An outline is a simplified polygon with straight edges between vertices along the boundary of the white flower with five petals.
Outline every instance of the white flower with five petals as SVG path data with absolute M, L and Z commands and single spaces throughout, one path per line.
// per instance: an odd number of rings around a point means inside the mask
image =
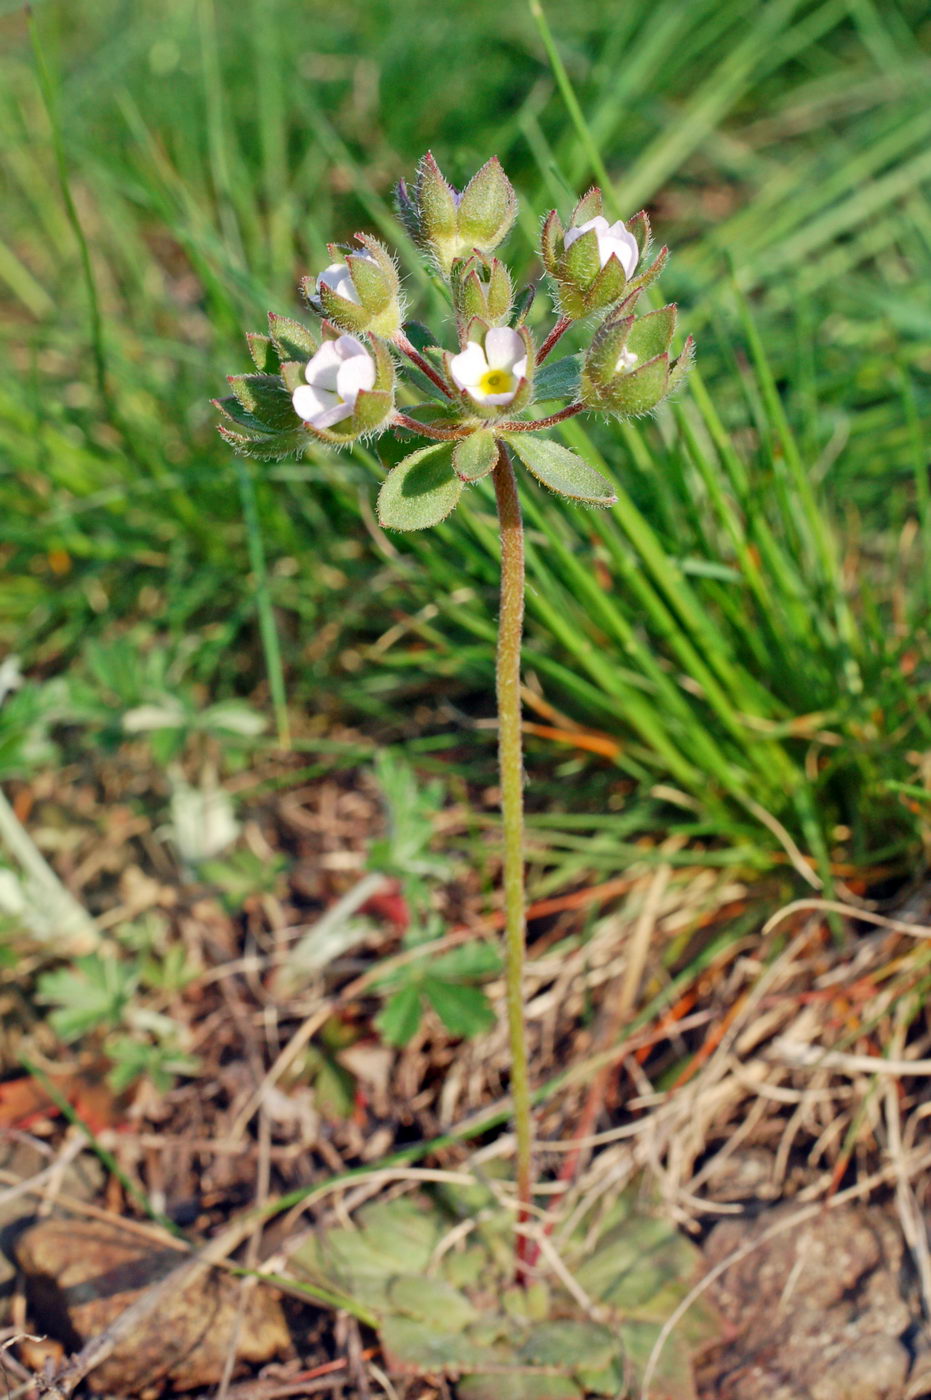
M 633 275 L 640 257 L 640 251 L 636 239 L 626 228 L 623 221 L 619 220 L 610 225 L 604 216 L 599 215 L 578 226 L 572 226 L 565 232 L 564 245 L 566 249 L 587 231 L 594 230 L 596 234 L 599 262 L 601 267 L 605 266 L 612 254 L 617 257 L 628 279 Z
M 457 386 L 468 393 L 475 401 L 482 404 L 504 406 L 513 400 L 527 371 L 527 349 L 524 341 L 518 332 L 508 327 L 492 327 L 487 331 L 484 347 L 476 341 L 469 341 L 464 350 L 449 360 L 450 373 Z
M 304 422 L 317 429 L 326 429 L 352 415 L 359 393 L 373 388 L 376 377 L 376 364 L 363 343 L 351 335 L 341 335 L 338 339 L 324 341 L 305 368 L 306 385 L 299 386 L 292 394 L 292 402 L 296 413 Z

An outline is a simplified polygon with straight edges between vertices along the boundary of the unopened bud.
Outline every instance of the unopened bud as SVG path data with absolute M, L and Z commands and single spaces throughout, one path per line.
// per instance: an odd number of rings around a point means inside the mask
M 343 330 L 353 333 L 367 332 L 390 340 L 401 326 L 400 279 L 393 258 L 379 241 L 365 234 L 356 234 L 356 239 L 362 246 L 359 251 L 348 253 L 342 261 L 335 261 L 319 274 L 314 287 L 308 278 L 301 286 L 311 307 Z M 338 257 L 340 251 L 337 245 L 328 245 L 331 256 Z
M 413 192 L 402 181 L 397 190 L 397 204 L 400 217 L 421 247 L 431 255 L 442 274 L 448 278 L 456 260 L 477 252 L 487 256 L 506 237 L 516 217 L 517 205 L 516 195 L 497 158 L 493 157 L 474 175 L 461 194 L 445 179 L 431 152 L 421 160 Z

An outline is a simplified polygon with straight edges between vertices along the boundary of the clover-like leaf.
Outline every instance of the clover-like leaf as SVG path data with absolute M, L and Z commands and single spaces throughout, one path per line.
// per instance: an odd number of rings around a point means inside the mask
M 413 1037 L 419 1028 L 422 1017 L 422 1000 L 419 986 L 412 982 L 402 987 L 389 998 L 375 1019 L 375 1024 L 382 1038 L 387 1044 L 399 1047 L 407 1044 Z
M 617 1351 L 617 1339 L 609 1329 L 591 1321 L 565 1319 L 557 1319 L 537 1323 L 519 1350 L 519 1360 L 531 1365 L 557 1367 L 573 1371 L 581 1367 L 600 1369 L 610 1363 Z
M 387 1316 L 379 1329 L 380 1340 L 393 1369 L 403 1372 L 457 1372 L 498 1364 L 501 1358 L 498 1353 L 471 1340 L 466 1334 L 438 1328 L 435 1323 L 397 1315 Z
M 457 1382 L 457 1394 L 460 1400 L 582 1400 L 582 1392 L 579 1385 L 569 1377 L 562 1375 L 549 1375 L 493 1372 L 472 1374 Z
M 443 981 L 428 976 L 423 983 L 423 992 L 451 1034 L 465 1038 L 470 1038 L 490 1029 L 495 1024 L 495 1014 L 485 994 L 480 988 Z
M 503 964 L 502 954 L 497 944 L 477 939 L 458 946 L 438 956 L 431 952 L 429 943 L 422 949 L 428 961 L 430 975 L 447 981 L 464 980 L 475 980 L 501 972 Z
M 395 1279 L 390 1286 L 389 1301 L 398 1313 L 432 1324 L 436 1329 L 459 1333 L 477 1317 L 477 1309 L 462 1292 L 440 1278 L 407 1274 Z
M 447 517 L 455 506 L 463 488 L 463 482 L 452 471 L 452 446 L 448 443 L 439 443 L 416 451 L 404 459 L 389 473 L 379 493 L 377 509 L 380 523 L 385 528 L 401 530 L 423 529 L 439 523 Z
M 505 435 L 510 446 L 528 469 L 540 482 L 551 490 L 571 499 L 607 507 L 616 503 L 616 496 L 609 482 L 597 471 L 576 454 L 560 444 L 525 433 L 510 433 Z

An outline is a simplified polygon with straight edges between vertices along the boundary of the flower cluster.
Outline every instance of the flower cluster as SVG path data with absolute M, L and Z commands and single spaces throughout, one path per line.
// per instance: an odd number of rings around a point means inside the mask
M 516 297 L 510 273 L 494 253 L 511 229 L 517 210 L 516 194 L 496 158 L 488 161 L 460 192 L 450 185 L 428 152 L 409 191 L 403 181 L 398 190 L 398 214 L 451 292 L 458 345 L 453 351 L 434 343 L 423 328 L 405 324 L 400 277 L 395 259 L 378 239 L 359 233 L 350 249 L 329 244 L 330 264 L 302 284 L 304 299 L 322 323 L 319 338 L 298 320 L 270 314 L 268 332 L 247 337 L 256 372 L 229 378 L 232 395 L 215 403 L 225 418 L 218 431 L 241 453 L 269 460 L 299 453 L 315 439 L 337 446 L 390 430 L 428 440 L 390 471 L 379 496 L 379 519 L 387 528 L 421 529 L 445 519 L 466 485 L 492 472 L 502 453 L 512 454 L 545 486 L 578 501 L 609 506 L 615 498 L 607 480 L 565 446 L 537 434 L 586 409 L 627 417 L 651 412 L 682 380 L 692 357 L 690 337 L 676 360 L 669 353 L 677 322 L 675 305 L 637 315 L 638 300 L 666 263 L 666 247 L 645 267 L 652 237 L 646 213 L 609 222 L 598 187 L 579 200 L 566 226 L 554 209 L 543 222 L 540 251 L 559 317 L 538 348 L 526 323 L 534 288 Z M 598 313 L 600 319 L 584 351 L 547 362 L 566 330 Z M 532 405 L 566 401 L 561 408 L 536 417 Z

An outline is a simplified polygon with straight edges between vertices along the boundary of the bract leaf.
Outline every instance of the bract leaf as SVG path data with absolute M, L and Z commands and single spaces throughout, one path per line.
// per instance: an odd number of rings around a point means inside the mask
M 651 1400 L 698 1400 L 691 1360 L 692 1347 L 673 1330 L 664 1344 L 658 1363 L 651 1376 L 650 1393 Z M 634 1321 L 620 1323 L 620 1333 L 626 1365 L 636 1378 L 641 1377 L 647 1366 L 661 1329 L 657 1324 Z
M 542 401 L 575 397 L 579 385 L 581 356 L 577 354 L 564 357 L 542 366 L 537 370 L 534 385 L 534 397 L 536 401 Z
M 277 375 L 248 374 L 237 376 L 229 376 L 228 381 L 233 392 L 244 409 L 255 416 L 264 426 L 272 430 L 294 429 L 296 417 L 289 393 Z
M 379 521 L 384 528 L 403 530 L 423 529 L 439 523 L 446 518 L 455 506 L 462 491 L 462 481 L 452 472 L 452 448 L 450 443 L 442 443 L 421 449 L 409 455 L 390 472 L 379 493 L 377 509 Z
M 257 370 L 264 374 L 274 374 L 278 371 L 279 357 L 269 337 L 263 334 L 248 331 L 246 337 L 250 353 Z
M 480 429 L 456 443 L 453 453 L 453 469 L 463 481 L 472 482 L 482 479 L 494 469 L 498 458 L 498 446 L 493 433 L 488 429 Z
M 577 455 L 560 444 L 525 433 L 510 433 L 505 435 L 509 445 L 528 469 L 543 485 L 556 492 L 572 499 L 602 506 L 612 506 L 617 499 L 609 482 L 598 472 Z

